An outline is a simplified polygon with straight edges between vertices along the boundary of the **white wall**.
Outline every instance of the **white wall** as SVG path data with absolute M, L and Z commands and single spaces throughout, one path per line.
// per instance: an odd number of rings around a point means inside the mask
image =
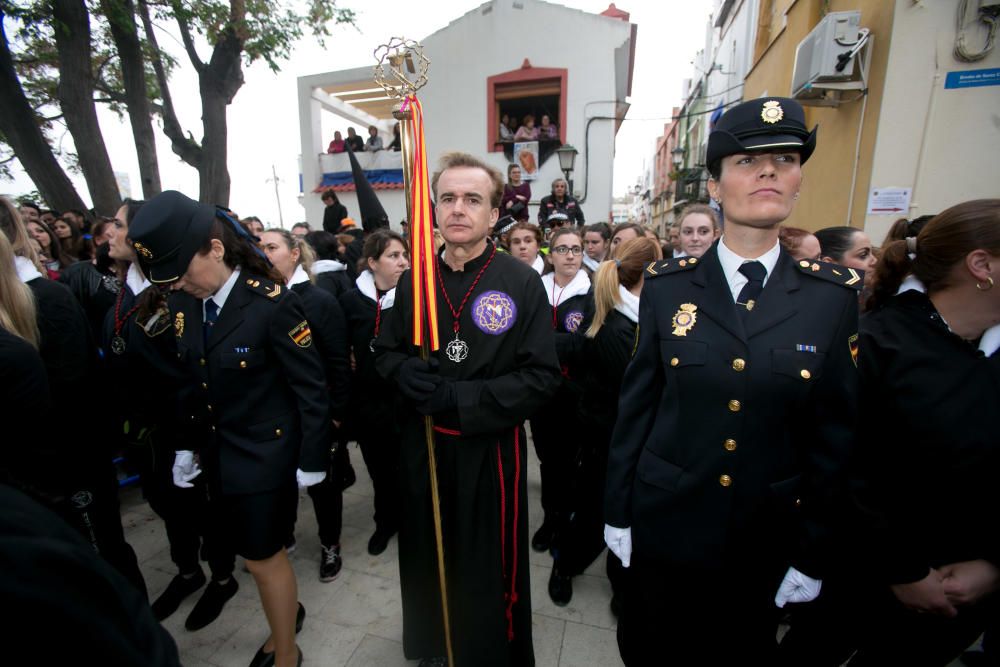
M 880 112 L 870 188 L 879 187 L 913 187 L 911 207 L 906 217 L 937 213 L 950 206 L 966 200 L 1000 196 L 1000 86 L 944 89 L 947 72 L 1000 68 L 1000 49 L 996 49 L 984 59 L 974 63 L 960 62 L 954 56 L 956 3 L 948 0 L 926 0 L 920 4 L 896 2 L 884 95 Z M 897 216 L 866 216 L 864 227 L 877 245 Z M 981 33 L 969 33 L 970 43 L 981 44 Z
M 753 53 L 755 28 L 757 19 L 757 2 L 750 0 L 736 0 L 719 31 L 714 46 L 714 63 L 722 68 L 710 72 L 708 79 L 708 93 L 712 110 L 721 101 L 725 104 L 742 99 L 742 83 L 750 67 Z M 720 0 L 716 5 L 716 13 L 722 4 Z

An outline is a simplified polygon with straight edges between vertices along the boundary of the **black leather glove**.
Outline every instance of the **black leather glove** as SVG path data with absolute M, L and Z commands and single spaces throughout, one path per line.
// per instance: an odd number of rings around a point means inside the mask
M 399 388 L 402 394 L 408 398 L 418 403 L 426 400 L 434 393 L 442 379 L 431 365 L 418 357 L 410 357 L 401 364 L 397 377 Z
M 434 392 L 428 396 L 425 400 L 417 402 L 416 407 L 419 412 L 424 415 L 433 415 L 450 410 L 454 410 L 457 406 L 457 395 L 454 381 L 439 378 L 440 382 Z

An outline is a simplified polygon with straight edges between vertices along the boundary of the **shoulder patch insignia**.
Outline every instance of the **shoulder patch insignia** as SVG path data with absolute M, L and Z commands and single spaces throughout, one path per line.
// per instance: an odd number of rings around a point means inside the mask
M 295 344 L 302 348 L 306 348 L 310 346 L 312 341 L 310 328 L 307 321 L 303 321 L 287 333 Z
M 261 279 L 253 277 L 248 277 L 245 281 L 246 286 L 252 291 L 268 298 L 275 299 L 282 293 L 283 289 L 282 285 L 267 281 L 262 281 Z
M 661 276 L 688 270 L 695 267 L 699 260 L 693 257 L 683 257 L 683 258 L 664 260 L 650 263 L 646 268 L 645 275 L 648 278 Z
M 848 344 L 852 360 L 856 368 L 858 364 L 859 344 L 859 334 L 856 333 L 849 337 Z
M 854 269 L 823 261 L 800 260 L 796 263 L 799 269 L 803 273 L 827 280 L 831 282 L 858 290 L 862 289 L 864 282 L 864 272 Z
M 169 310 L 164 306 L 155 311 L 145 322 L 139 323 L 146 336 L 151 338 L 160 335 L 170 327 Z M 183 336 L 184 320 L 183 313 L 176 313 L 180 323 L 179 329 L 177 324 L 178 320 L 176 317 L 174 325 L 177 338 Z

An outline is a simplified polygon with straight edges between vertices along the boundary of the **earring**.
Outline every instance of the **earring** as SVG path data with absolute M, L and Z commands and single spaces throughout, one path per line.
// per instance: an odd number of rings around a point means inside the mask
M 793 197 L 794 200 L 798 200 L 799 198 L 799 194 L 800 193 L 796 192 Z
M 984 287 L 979 283 L 977 281 L 976 286 L 977 290 L 985 292 L 993 288 L 994 284 L 994 280 L 991 276 L 987 276 L 987 287 Z

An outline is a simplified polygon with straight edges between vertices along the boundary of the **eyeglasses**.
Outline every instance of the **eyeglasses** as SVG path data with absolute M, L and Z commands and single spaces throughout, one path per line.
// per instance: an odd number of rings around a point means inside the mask
M 569 246 L 561 245 L 555 247 L 550 250 L 555 253 L 560 255 L 564 255 L 568 253 L 572 255 L 583 255 L 583 248 L 579 246 L 575 246 L 571 247 Z

